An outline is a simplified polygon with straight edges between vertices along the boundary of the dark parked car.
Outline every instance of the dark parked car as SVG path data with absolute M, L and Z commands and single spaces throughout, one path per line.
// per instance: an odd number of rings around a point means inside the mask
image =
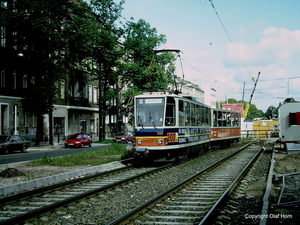
M 114 142 L 127 143 L 132 142 L 133 144 L 134 140 L 134 134 L 131 132 L 123 132 L 119 133 L 117 136 L 116 135 L 113 139 Z
M 88 135 L 84 133 L 78 133 L 71 135 L 65 142 L 65 147 L 82 147 L 87 146 L 91 147 L 92 143 L 92 138 Z
M 7 154 L 12 151 L 17 150 L 19 150 L 24 153 L 27 152 L 27 149 L 30 145 L 30 141 L 26 140 L 26 139 L 19 135 L 0 135 L 0 152 L 3 154 Z

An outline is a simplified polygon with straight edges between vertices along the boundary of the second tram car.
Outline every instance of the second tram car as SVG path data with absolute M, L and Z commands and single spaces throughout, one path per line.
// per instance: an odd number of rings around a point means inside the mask
M 211 144 L 210 142 L 211 147 L 215 147 L 218 146 L 221 148 L 226 147 L 224 146 L 229 146 L 234 143 L 236 144 L 240 141 L 241 119 L 241 113 L 237 111 L 226 110 L 222 109 L 211 109 Z
M 233 124 L 240 122 L 238 118 L 232 120 L 227 115 L 239 117 L 237 112 L 230 114 L 229 111 L 226 115 L 232 126 L 220 130 L 219 126 L 211 133 L 211 127 L 214 122 L 210 117 L 215 115 L 210 107 L 198 101 L 194 98 L 189 96 L 185 96 L 162 92 L 153 92 L 135 96 L 135 137 L 134 158 L 138 160 L 146 159 L 151 160 L 163 158 L 170 159 L 196 152 L 210 148 L 211 135 L 219 134 L 213 137 L 214 145 L 222 143 L 233 138 L 237 139 L 239 138 L 233 130 L 240 128 L 237 124 L 235 128 Z M 229 138 L 224 137 L 224 133 L 227 128 L 232 128 L 226 134 Z

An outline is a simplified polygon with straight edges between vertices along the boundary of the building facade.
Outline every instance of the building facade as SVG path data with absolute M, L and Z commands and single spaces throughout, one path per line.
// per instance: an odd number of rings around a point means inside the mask
M 9 25 L 7 25 L 7 20 L 5 16 L 19 11 L 16 1 L 3 1 L 0 5 L 1 14 L 0 21 L 0 135 L 7 135 L 17 133 L 32 141 L 35 141 L 37 126 L 37 118 L 24 112 L 22 104 L 22 100 L 27 92 L 31 91 L 30 89 L 36 81 L 34 75 L 31 74 L 33 70 L 37 71 L 41 66 L 32 60 L 32 49 L 25 45 L 25 37 L 20 33 Z M 55 84 L 58 90 L 53 111 L 51 115 L 47 114 L 43 115 L 43 123 L 42 136 L 44 141 L 48 141 L 50 134 L 54 135 L 54 142 L 65 139 L 67 136 L 77 132 L 85 132 L 93 137 L 97 137 L 99 133 L 99 81 L 96 74 L 89 74 L 79 65 L 71 71 L 67 69 L 60 80 L 55 80 Z M 43 77 L 42 73 L 38 76 Z

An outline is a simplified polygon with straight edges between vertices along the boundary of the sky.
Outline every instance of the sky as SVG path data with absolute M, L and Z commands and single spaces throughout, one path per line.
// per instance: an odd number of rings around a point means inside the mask
M 210 87 L 217 90 L 217 100 L 235 99 L 249 101 L 255 82 L 260 71 L 260 76 L 251 103 L 265 112 L 269 106 L 277 106 L 288 97 L 292 97 L 296 100 L 300 100 L 300 0 L 294 0 L 196 0 L 125 0 L 122 16 L 129 20 L 132 16 L 137 21 L 142 18 L 152 27 L 157 29 L 157 34 L 165 34 L 167 42 L 158 49 L 177 49 L 181 50 L 182 68 L 177 67 L 176 74 L 182 77 L 183 68 L 185 79 L 202 87 Z

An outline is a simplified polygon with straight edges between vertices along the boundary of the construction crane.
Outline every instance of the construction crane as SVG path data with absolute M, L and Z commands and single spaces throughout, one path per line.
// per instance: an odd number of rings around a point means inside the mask
M 247 116 L 251 103 L 256 87 L 260 76 L 261 71 L 257 73 L 259 74 L 258 75 L 256 80 L 254 84 L 254 87 L 251 94 L 249 102 L 247 103 L 246 104 L 244 112 L 244 120 L 245 118 L 246 120 Z M 254 78 L 253 79 L 254 81 Z

